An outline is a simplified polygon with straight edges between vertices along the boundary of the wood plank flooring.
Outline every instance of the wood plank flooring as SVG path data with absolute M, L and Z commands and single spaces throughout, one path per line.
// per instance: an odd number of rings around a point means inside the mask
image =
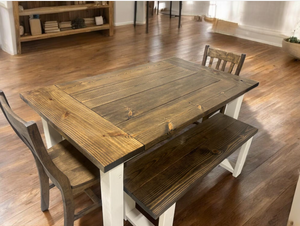
M 178 18 L 169 19 L 168 16 L 154 15 L 149 24 L 149 33 L 145 35 L 145 26 L 138 26 L 134 29 L 132 25 L 117 27 L 113 37 L 105 37 L 96 32 L 32 42 L 22 44 L 22 56 L 11 56 L 0 50 L 0 87 L 6 94 L 12 108 L 24 119 L 37 121 L 40 131 L 42 129 L 40 117 L 20 99 L 19 93 L 36 88 L 62 83 L 149 62 L 154 62 L 174 56 L 200 64 L 203 54 L 205 44 L 229 51 L 248 54 L 240 76 L 259 81 L 261 85 L 245 95 L 240 115 L 241 120 L 258 128 L 259 130 L 253 141 L 243 172 L 237 179 L 233 178 L 230 173 L 219 167 L 214 170 L 196 187 L 179 201 L 176 206 L 174 226 L 249 226 L 263 225 L 282 226 L 286 225 L 300 166 L 300 132 L 299 128 L 300 118 L 300 74 L 300 63 L 283 52 L 281 48 L 224 35 L 211 33 L 206 30 L 212 25 L 205 22 L 194 22 L 191 17 L 182 17 L 182 29 L 177 29 Z M 14 225 L 18 226 L 63 225 L 63 210 L 60 192 L 55 188 L 50 191 L 50 211 L 41 213 L 38 177 L 33 158 L 30 152 L 14 133 L 5 120 L 4 116 L 0 113 L 0 225 L 9 226 Z M 87 226 L 102 225 L 101 208 L 76 221 L 75 225 Z M 76 204 L 88 205 L 90 201 L 84 194 L 76 199 Z M 230 158 L 236 159 L 236 154 Z

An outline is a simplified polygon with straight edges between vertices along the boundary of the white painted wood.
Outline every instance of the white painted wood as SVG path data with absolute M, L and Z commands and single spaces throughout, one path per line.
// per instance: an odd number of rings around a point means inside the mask
M 175 212 L 175 208 L 176 204 L 175 202 L 171 207 L 162 214 L 159 218 L 159 222 L 158 226 L 172 226 L 173 224 Z
M 240 110 L 244 95 L 241 96 L 232 101 L 226 105 L 224 114 L 225 114 L 233 118 L 237 119 L 239 115 Z M 234 169 L 232 165 L 231 164 L 228 159 L 226 159 L 219 165 L 222 167 L 232 173 L 233 173 Z
M 135 210 L 135 202 L 129 195 L 124 192 L 124 220 L 127 220 L 127 216 L 129 212 L 131 212 L 134 208 Z
M 124 164 L 120 164 L 114 168 L 109 171 L 105 173 L 100 170 L 100 176 L 101 182 L 100 180 L 101 192 L 102 203 L 103 221 L 103 226 L 123 226 L 124 210 L 123 184 L 124 176 Z
M 42 123 L 45 137 L 46 141 L 46 144 L 48 149 L 55 145 L 56 144 L 63 140 L 63 138 L 53 127 L 49 125 L 47 121 L 42 118 Z
M 292 204 L 291 209 L 288 220 L 287 226 L 300 226 L 300 192 L 300 174 L 299 176 L 295 192 Z
M 124 194 L 124 198 L 125 202 L 124 204 L 125 208 L 126 220 L 127 220 L 134 226 L 154 226 L 146 217 L 135 208 L 135 201 L 129 196 L 125 193 Z M 158 226 L 172 226 L 173 224 L 176 203 L 175 203 L 159 217 L 159 222 Z
M 135 208 L 134 209 L 127 213 L 127 218 L 130 223 L 134 226 L 154 226 L 146 217 Z
M 233 118 L 237 119 L 239 115 L 240 110 L 244 95 L 243 95 L 239 97 L 227 104 L 224 114 L 225 114 Z
M 234 169 L 228 159 L 226 159 L 224 160 L 218 165 L 225 169 L 232 173 L 233 173 Z
M 249 148 L 250 148 L 253 137 L 251 137 L 245 144 L 244 143 L 240 149 L 237 161 L 235 167 L 234 166 L 233 176 L 236 177 L 240 174 L 243 168 L 246 158 L 248 154 Z
M 135 208 L 135 201 L 128 195 L 124 192 L 124 196 L 125 216 L 125 220 L 127 220 L 134 226 L 154 226 L 146 217 Z

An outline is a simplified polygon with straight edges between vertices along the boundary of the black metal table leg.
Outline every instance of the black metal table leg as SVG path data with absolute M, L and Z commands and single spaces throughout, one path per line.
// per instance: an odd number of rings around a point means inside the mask
M 136 25 L 136 21 L 137 7 L 137 1 L 135 1 L 134 6 L 134 28 Z
M 178 28 L 182 27 L 181 26 L 181 17 L 182 5 L 182 1 L 179 1 L 179 19 Z
M 172 15 L 172 1 L 170 1 L 170 19 Z
M 149 1 L 147 1 L 146 8 L 147 6 L 146 15 L 146 33 L 148 33 L 148 27 L 149 13 Z
M 159 13 L 159 1 L 157 1 L 157 16 Z

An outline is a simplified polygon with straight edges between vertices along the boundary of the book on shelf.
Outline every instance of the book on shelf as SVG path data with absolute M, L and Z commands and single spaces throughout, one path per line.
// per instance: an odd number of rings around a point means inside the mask
M 48 33 L 56 33 L 61 31 L 58 29 L 55 30 L 53 30 L 45 31 L 46 35 Z
M 72 30 L 72 28 L 60 28 L 60 31 L 63 31 Z

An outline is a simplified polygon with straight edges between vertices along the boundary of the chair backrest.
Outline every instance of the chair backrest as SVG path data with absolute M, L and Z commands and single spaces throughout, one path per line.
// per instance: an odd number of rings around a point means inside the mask
M 219 61 L 217 61 L 215 69 L 223 71 L 225 71 L 227 62 L 231 63 L 230 64 L 227 71 L 225 72 L 232 73 L 234 66 L 236 65 L 235 75 L 239 75 L 243 65 L 246 55 L 247 54 L 242 54 L 240 55 L 213 48 L 210 48 L 208 44 L 205 47 L 202 63 L 203 66 L 206 66 L 206 62 L 208 57 L 210 57 L 208 67 L 212 67 L 215 58 Z
M 25 143 L 32 153 L 36 162 L 38 170 L 40 171 L 40 163 L 48 176 L 49 176 L 53 183 L 57 182 L 60 184 L 69 180 L 56 166 L 52 161 L 45 147 L 38 129 L 36 123 L 32 121 L 26 122 L 14 113 L 10 107 L 3 91 L 0 90 L 0 106 L 7 120 L 20 139 Z

